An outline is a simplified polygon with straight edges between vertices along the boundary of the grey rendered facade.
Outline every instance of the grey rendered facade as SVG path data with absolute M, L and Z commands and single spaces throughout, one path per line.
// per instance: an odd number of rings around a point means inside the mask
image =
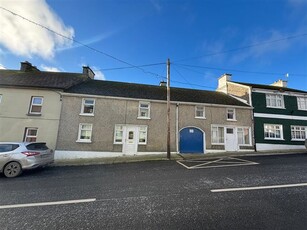
M 307 136 L 307 92 L 299 90 L 287 88 L 287 82 L 280 80 L 270 85 L 264 85 L 244 83 L 234 82 L 230 82 L 230 75 L 227 76 L 223 76 L 220 80 L 219 90 L 242 99 L 253 106 L 254 125 L 256 149 L 257 151 L 294 149 L 305 149 L 304 143 Z
M 57 145 L 57 154 L 59 158 L 79 158 L 144 154 L 165 153 L 166 149 L 167 130 L 166 123 L 166 88 L 162 86 L 155 86 L 104 81 L 90 80 L 69 89 L 63 94 L 62 103 L 62 108 Z M 181 141 L 182 133 L 188 129 L 189 132 L 200 132 L 202 136 L 203 148 L 198 152 L 202 153 L 220 151 L 228 151 L 253 150 L 254 146 L 252 134 L 252 111 L 251 107 L 229 96 L 216 92 L 175 88 L 171 88 L 171 153 L 183 152 Z M 228 119 L 227 114 L 228 110 L 235 113 L 233 119 Z M 90 106 L 89 113 L 83 113 L 87 102 Z M 141 115 L 144 110 L 145 117 Z M 215 135 L 214 141 L 211 135 Z

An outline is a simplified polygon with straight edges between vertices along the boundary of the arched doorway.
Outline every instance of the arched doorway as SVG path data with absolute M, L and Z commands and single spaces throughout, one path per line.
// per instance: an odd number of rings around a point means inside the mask
M 181 153 L 204 153 L 205 139 L 205 133 L 201 130 L 197 128 L 193 127 L 185 127 L 187 128 L 183 128 L 180 132 L 179 151 Z

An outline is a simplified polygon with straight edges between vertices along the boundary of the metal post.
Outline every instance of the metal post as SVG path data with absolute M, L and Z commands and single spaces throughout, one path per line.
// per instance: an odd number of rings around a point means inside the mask
M 170 60 L 168 57 L 167 62 L 167 158 L 170 159 L 171 159 L 170 148 Z

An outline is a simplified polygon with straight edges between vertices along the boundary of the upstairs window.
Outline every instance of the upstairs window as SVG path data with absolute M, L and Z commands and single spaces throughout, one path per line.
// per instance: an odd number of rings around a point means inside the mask
M 95 101 L 95 99 L 91 99 L 83 98 L 82 102 L 82 106 L 81 115 L 94 115 Z
M 42 107 L 43 103 L 43 97 L 32 97 L 31 99 L 31 103 L 30 107 L 29 114 L 37 114 L 37 115 L 41 114 Z
M 307 110 L 307 97 L 297 97 L 297 102 L 299 111 L 300 110 Z
M 24 142 L 36 142 L 37 138 L 38 128 L 27 128 L 25 129 Z
M 268 124 L 264 124 L 264 135 L 265 139 L 275 139 L 279 140 L 283 139 L 283 136 L 282 125 Z
M 195 118 L 205 118 L 205 107 L 201 106 L 195 106 Z
M 227 116 L 227 120 L 230 120 L 235 121 L 236 119 L 235 109 L 233 108 L 227 108 L 226 110 Z
M 304 141 L 306 138 L 307 131 L 307 127 L 301 126 L 291 126 L 291 139 L 294 140 Z
M 276 108 L 284 108 L 284 102 L 283 97 L 282 95 L 270 94 L 266 94 L 266 105 L 267 107 Z
M 151 118 L 150 117 L 150 103 L 148 102 L 139 102 L 139 105 L 138 118 L 147 119 Z

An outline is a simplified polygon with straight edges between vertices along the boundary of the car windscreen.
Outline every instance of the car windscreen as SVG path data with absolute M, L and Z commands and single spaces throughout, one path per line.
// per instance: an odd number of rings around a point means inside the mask
M 18 148 L 20 146 L 17 144 L 0 144 L 0 152 L 9 152 L 14 150 Z
M 25 147 L 29 150 L 39 150 L 37 151 L 42 150 L 47 150 L 48 148 L 46 145 L 46 143 L 32 143 L 30 144 L 29 144 Z

